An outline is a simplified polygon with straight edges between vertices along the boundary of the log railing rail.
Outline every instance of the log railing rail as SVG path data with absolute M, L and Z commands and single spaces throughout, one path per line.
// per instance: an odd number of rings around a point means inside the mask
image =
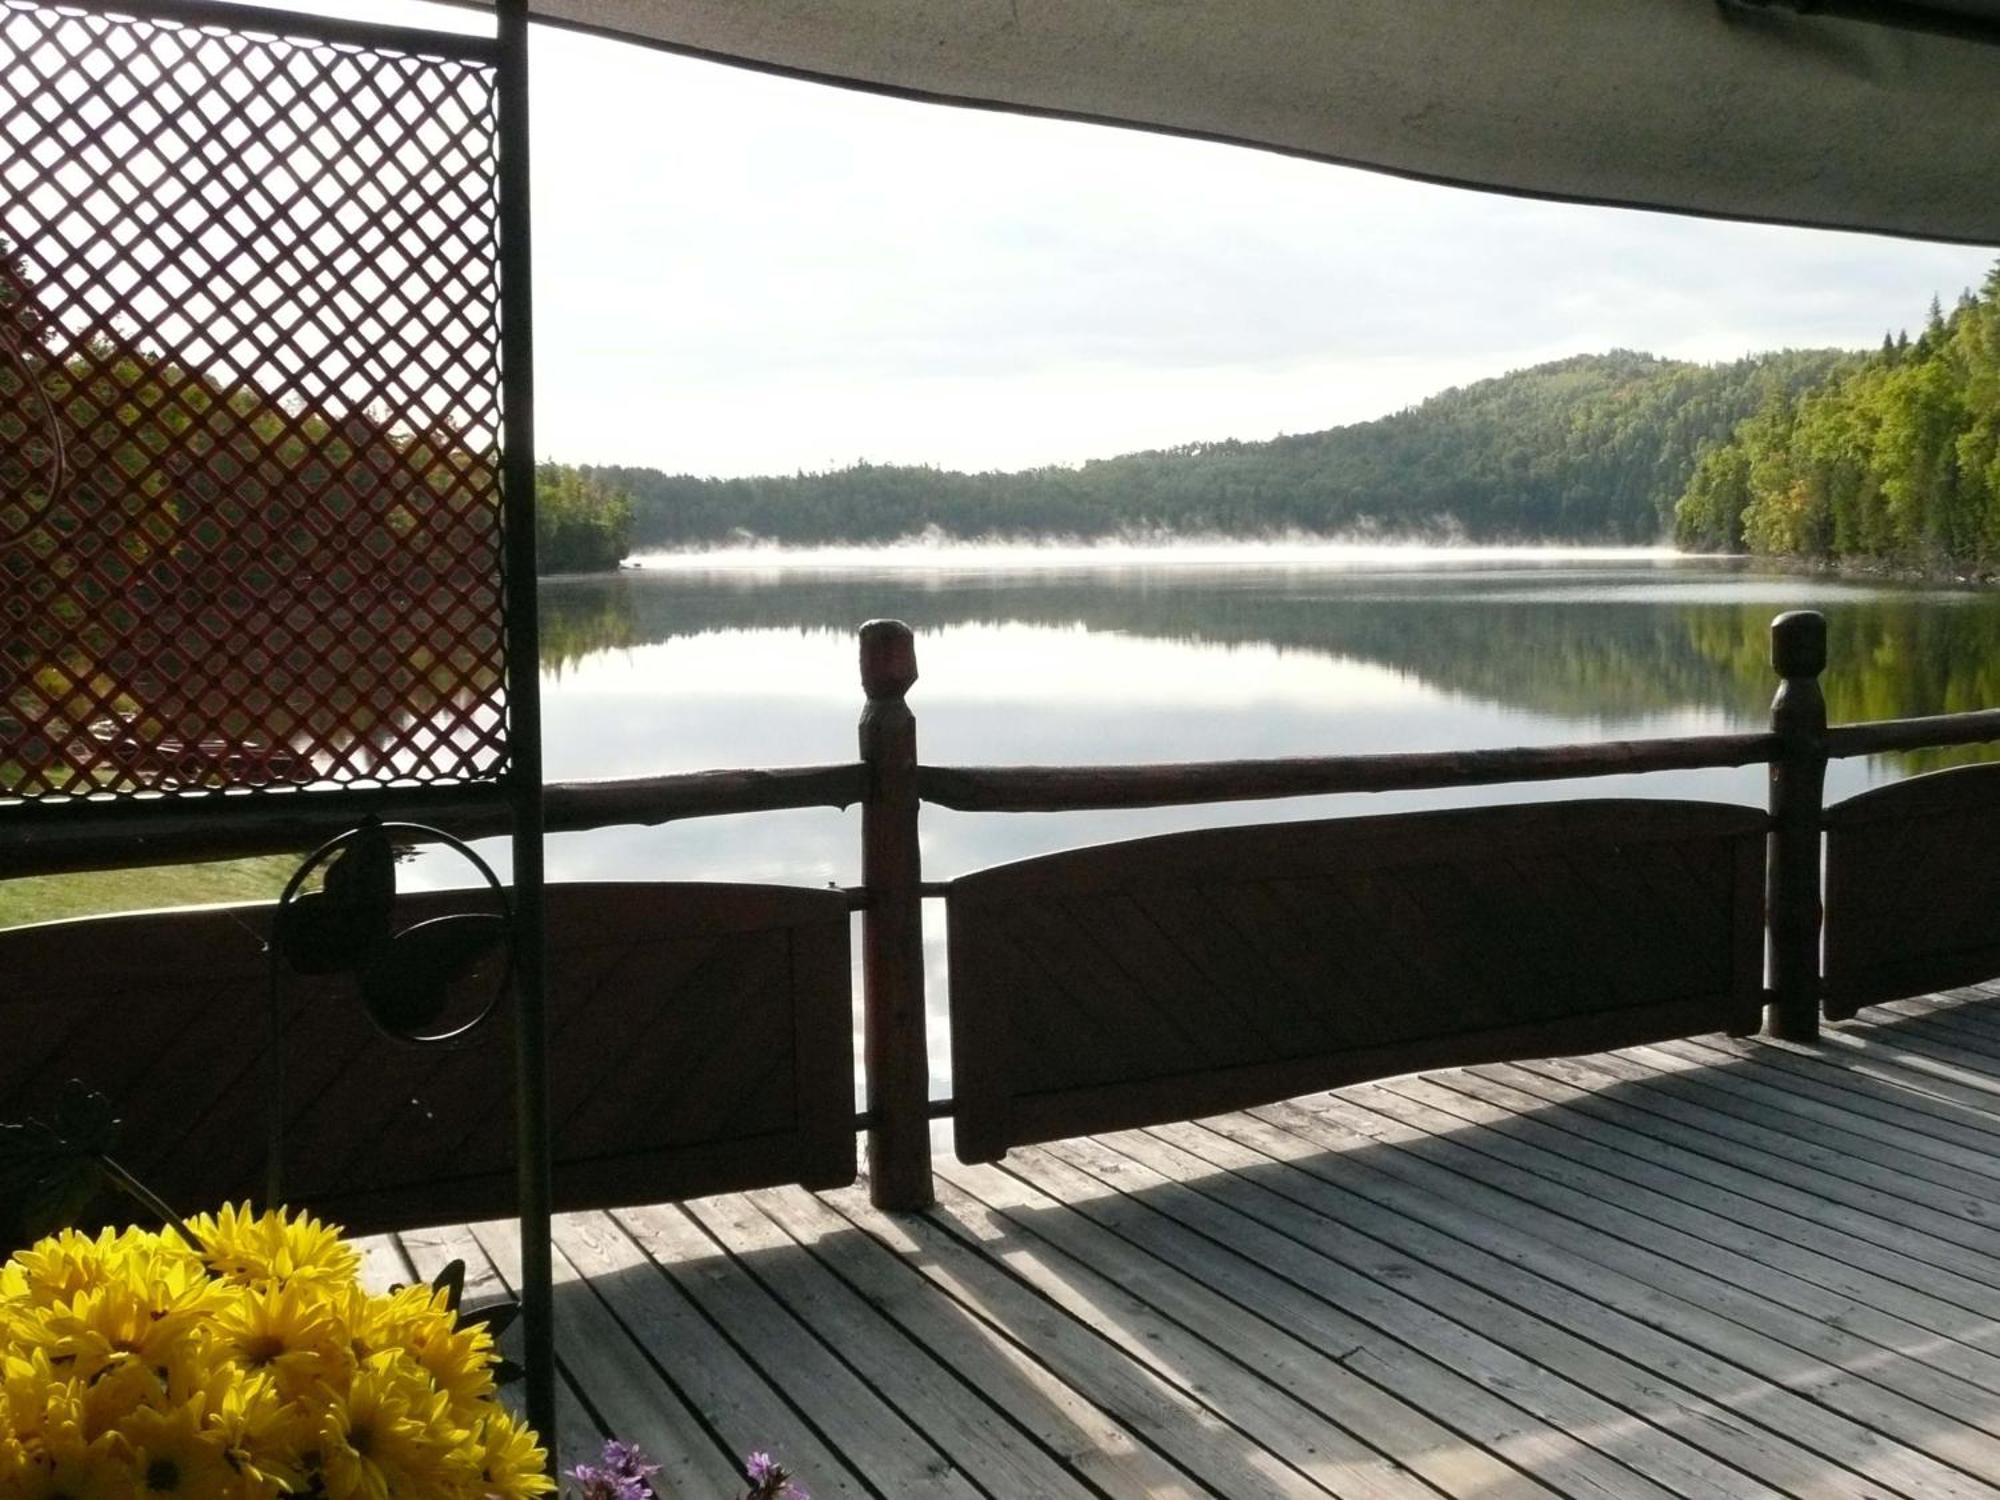
M 1781 752 L 1778 735 L 1754 733 L 1512 748 L 1142 765 L 960 767 L 922 766 L 917 775 L 923 801 L 962 812 L 1049 812 L 1127 809 L 1338 794 L 1428 790 L 1679 770 L 1737 767 L 1775 761 Z
M 2000 740 L 2000 709 L 1828 726 L 1818 680 L 1825 665 L 1825 620 L 1812 612 L 1791 612 L 1773 622 L 1772 660 L 1779 682 L 1768 731 L 1551 746 L 1170 764 L 1071 766 L 943 766 L 922 764 L 908 693 L 918 677 L 914 637 L 900 621 L 872 621 L 860 630 L 861 672 L 866 698 L 856 762 L 768 769 L 735 769 L 547 786 L 547 830 L 571 831 L 783 809 L 862 806 L 863 885 L 847 894 L 862 918 L 868 1105 L 859 1120 L 868 1130 L 872 1193 L 883 1208 L 920 1208 L 930 1201 L 929 1121 L 952 1113 L 950 1102 L 931 1100 L 925 1018 L 922 901 L 949 892 L 950 883 L 925 880 L 916 832 L 921 803 L 975 812 L 1049 812 L 1141 808 L 1322 795 L 1423 790 L 1763 765 L 1770 769 L 1766 912 L 1769 950 L 1766 1027 L 1776 1037 L 1811 1041 L 1821 1019 L 1822 859 L 1825 768 L 1830 759 Z M 291 797 L 164 802 L 146 825 L 93 826 L 86 808 L 44 822 L 33 808 L 0 809 L 0 878 L 292 851 L 352 822 L 357 813 L 344 793 L 303 791 Z M 508 826 L 504 802 L 431 808 L 413 791 L 392 812 L 425 817 L 463 838 L 501 832 Z M 386 810 L 378 792 L 368 810 Z
M 2000 708 L 1831 726 L 1826 731 L 1827 754 L 1833 759 L 1917 749 L 1968 745 L 2000 740 Z
M 119 820 L 94 820 L 90 808 L 69 808 L 61 818 L 45 817 L 34 808 L 0 814 L 0 879 L 298 852 L 370 815 L 426 821 L 464 839 L 502 834 L 509 826 L 506 801 L 498 796 L 482 800 L 458 789 L 449 799 L 421 793 L 370 792 L 365 802 L 343 791 L 305 791 L 280 799 L 222 795 L 190 805 L 186 799 L 150 805 L 158 812 L 135 820 L 132 806 L 121 807 Z M 549 783 L 544 796 L 545 832 L 581 832 L 616 826 L 652 826 L 693 818 L 814 807 L 843 808 L 865 800 L 868 768 L 859 762 L 816 766 L 716 770 L 644 777 Z

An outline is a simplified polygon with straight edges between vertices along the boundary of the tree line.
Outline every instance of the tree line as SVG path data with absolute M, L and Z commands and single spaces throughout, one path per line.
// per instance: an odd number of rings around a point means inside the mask
M 864 463 L 833 471 L 722 480 L 634 467 L 594 467 L 582 471 L 632 496 L 632 541 L 641 549 L 709 546 L 749 538 L 800 544 L 885 542 L 928 532 L 962 540 L 1205 534 L 1235 536 L 1376 534 L 1488 541 L 1658 541 L 1667 534 L 1700 454 L 1762 408 L 1773 389 L 1794 396 L 1843 369 L 1855 356 L 1831 349 L 1773 353 L 1707 366 L 1625 351 L 1568 358 L 1455 389 L 1378 420 L 1267 441 L 1211 441 L 1064 466 L 984 473 Z
M 1943 567 L 1991 571 L 2000 566 L 2000 264 L 1995 265 L 1978 293 L 1964 293 L 1948 315 L 1935 299 L 1916 339 L 1903 332 L 1804 390 L 1773 388 L 1727 437 L 1705 446 L 1675 510 L 1675 540 L 1689 549 L 1825 559 L 1856 559 L 1933 569 Z
M 537 572 L 548 574 L 601 572 L 615 569 L 632 550 L 634 509 L 631 497 L 605 477 L 577 467 L 544 460 L 536 466 L 536 492 Z

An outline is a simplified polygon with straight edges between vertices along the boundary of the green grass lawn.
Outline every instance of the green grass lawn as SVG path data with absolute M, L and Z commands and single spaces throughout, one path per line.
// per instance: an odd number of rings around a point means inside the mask
M 29 877 L 0 882 L 0 928 L 68 918 L 178 906 L 275 900 L 298 863 L 295 856 L 281 855 L 196 864 L 70 875 Z

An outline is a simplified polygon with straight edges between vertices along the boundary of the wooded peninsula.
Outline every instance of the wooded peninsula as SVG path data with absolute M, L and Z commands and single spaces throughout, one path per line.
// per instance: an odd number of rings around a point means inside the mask
M 956 540 L 1347 536 L 1512 543 L 1674 543 L 1687 549 L 1985 572 L 2000 566 L 2000 264 L 1977 293 L 1966 292 L 1948 312 L 1934 301 L 1919 333 L 1887 335 L 1877 351 L 1785 350 L 1707 366 L 1623 350 L 1559 360 L 1448 391 L 1382 419 L 1260 442 L 1224 440 L 1010 473 L 862 463 L 828 472 L 718 480 L 631 467 L 544 465 L 542 495 L 563 510 L 542 523 L 551 569 L 589 567 L 622 550 L 701 548 L 752 540 L 800 545 L 885 543 L 926 533 Z

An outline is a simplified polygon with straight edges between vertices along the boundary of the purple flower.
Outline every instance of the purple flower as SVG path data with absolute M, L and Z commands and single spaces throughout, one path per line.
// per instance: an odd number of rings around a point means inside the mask
M 579 1465 L 566 1475 L 579 1487 L 576 1500 L 658 1500 L 650 1482 L 652 1476 L 659 1472 L 659 1465 L 648 1463 L 642 1450 L 636 1445 L 612 1440 L 605 1444 L 599 1465 Z
M 606 1442 L 598 1463 L 578 1465 L 564 1475 L 576 1488 L 571 1500 L 663 1500 L 650 1482 L 661 1466 L 650 1462 L 639 1446 L 614 1440 Z M 764 1451 L 748 1453 L 743 1469 L 751 1487 L 743 1500 L 811 1500 L 806 1490 L 795 1482 L 786 1469 Z
M 641 1481 L 635 1481 L 598 1466 L 579 1465 L 567 1473 L 567 1477 L 578 1486 L 576 1500 L 655 1500 L 652 1490 Z
M 659 1472 L 660 1465 L 647 1462 L 646 1456 L 637 1445 L 610 1439 L 605 1445 L 601 1459 L 607 1468 L 626 1477 L 650 1484 L 651 1477 Z
M 752 1486 L 745 1500 L 810 1500 L 808 1493 L 793 1481 L 787 1471 L 765 1452 L 752 1452 L 745 1460 L 745 1473 Z

